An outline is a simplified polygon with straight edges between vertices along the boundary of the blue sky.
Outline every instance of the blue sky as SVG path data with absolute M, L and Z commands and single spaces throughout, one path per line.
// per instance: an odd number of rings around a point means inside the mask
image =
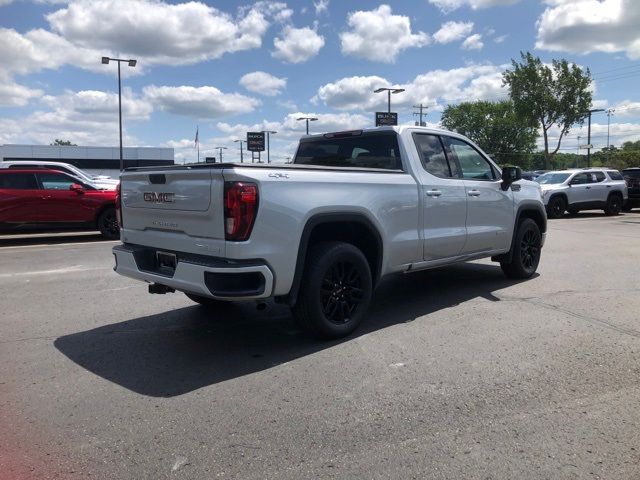
M 436 125 L 444 105 L 480 99 L 496 100 L 506 97 L 500 74 L 522 50 L 529 50 L 546 61 L 561 57 L 590 69 L 594 77 L 594 107 L 616 109 L 611 118 L 611 143 L 640 139 L 640 2 L 634 0 L 399 0 L 388 2 L 319 0 L 279 2 L 189 2 L 145 0 L 0 0 L 0 143 L 48 143 L 59 137 L 83 145 L 117 145 L 117 66 L 100 64 L 101 55 L 138 59 L 135 69 L 123 65 L 123 117 L 126 145 L 172 146 L 178 160 L 194 160 L 193 139 L 198 125 L 202 156 L 212 147 L 227 146 L 227 160 L 239 157 L 237 140 L 249 130 L 277 130 L 272 141 L 272 158 L 283 161 L 291 154 L 305 124 L 294 119 L 307 114 L 320 118 L 310 126 L 316 132 L 372 126 L 374 111 L 386 109 L 386 95 L 372 93 L 379 86 L 401 86 L 407 91 L 392 98 L 393 110 L 398 112 L 401 124 L 414 122 L 413 104 L 428 104 L 427 123 Z M 607 115 L 594 114 L 592 132 L 595 148 L 607 145 Z M 562 151 L 577 151 L 578 136 L 586 137 L 586 129 L 575 128 L 563 142 Z

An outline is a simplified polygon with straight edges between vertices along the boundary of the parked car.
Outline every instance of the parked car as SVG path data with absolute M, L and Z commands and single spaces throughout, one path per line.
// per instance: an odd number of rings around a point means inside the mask
M 640 207 L 640 167 L 635 167 L 622 170 L 622 174 L 628 189 L 628 200 L 624 208 L 625 210 L 630 211 L 631 209 Z
M 119 237 L 119 230 L 116 218 L 115 206 L 116 190 L 99 190 L 90 184 L 82 182 L 75 177 L 58 171 L 38 168 L 32 169 L 8 169 L 0 169 L 0 233 L 34 230 L 70 229 L 98 229 L 106 239 L 115 239 Z
M 575 214 L 582 210 L 603 209 L 606 215 L 617 215 L 621 210 L 628 197 L 626 184 L 621 174 L 617 170 L 602 168 L 593 168 L 589 169 L 574 169 L 549 172 L 538 177 L 536 181 L 541 185 L 545 207 L 549 218 L 561 218 L 567 210 L 571 214 Z
M 540 176 L 541 175 L 547 172 L 546 170 L 538 170 L 534 171 L 526 171 L 522 173 L 522 178 L 528 180 L 534 180 Z
M 315 335 L 326 338 L 342 337 L 353 331 L 364 318 L 376 285 L 383 276 L 396 272 L 411 272 L 486 257 L 499 262 L 506 276 L 523 280 L 532 276 L 537 268 L 546 234 L 546 217 L 539 184 L 521 179 L 521 169 L 507 166 L 502 171 L 473 142 L 455 133 L 421 127 L 382 127 L 371 129 L 302 137 L 292 164 L 202 164 L 167 167 L 128 168 L 121 176 L 122 244 L 115 247 L 116 273 L 150 283 L 149 293 L 185 292 L 190 299 L 207 306 L 230 300 L 262 301 L 271 297 L 291 305 L 300 324 Z
M 60 171 L 76 177 L 81 181 L 90 184 L 97 189 L 114 190 L 120 181 L 117 179 L 113 179 L 107 176 L 92 176 L 71 164 L 61 162 L 43 161 L 4 161 L 0 163 L 0 168 L 21 169 L 29 169 L 40 168 Z

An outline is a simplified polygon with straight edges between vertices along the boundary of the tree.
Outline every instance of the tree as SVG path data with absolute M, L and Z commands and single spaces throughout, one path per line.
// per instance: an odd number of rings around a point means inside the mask
M 544 140 L 545 168 L 549 168 L 553 157 L 559 150 L 562 139 L 574 124 L 582 125 L 592 103 L 592 94 L 590 90 L 591 76 L 588 68 L 584 71 L 575 64 L 571 64 L 566 60 L 552 60 L 551 67 L 542 63 L 539 57 L 535 57 L 530 53 L 521 53 L 522 63 L 512 60 L 513 69 L 503 72 L 503 84 L 507 86 L 516 111 L 521 116 L 541 129 Z M 549 139 L 549 130 L 555 126 L 559 131 L 557 143 L 554 149 L 550 152 Z
M 502 164 L 510 163 L 520 165 L 528 162 L 528 154 L 534 151 L 537 137 L 537 129 L 531 126 L 528 120 L 520 118 L 516 113 L 512 102 L 507 100 L 498 102 L 480 101 L 466 102 L 456 105 L 449 105 L 445 108 L 441 117 L 441 124 L 449 130 L 453 130 L 470 138 L 489 154 L 495 157 L 498 162 Z
M 68 140 L 64 140 L 58 139 L 56 138 L 53 143 L 49 144 L 55 146 L 77 146 L 76 144 L 70 143 L 72 142 Z

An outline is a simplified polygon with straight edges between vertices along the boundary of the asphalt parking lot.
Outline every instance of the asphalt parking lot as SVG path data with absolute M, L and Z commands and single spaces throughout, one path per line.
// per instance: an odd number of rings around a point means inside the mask
M 537 277 L 520 283 L 507 280 L 495 264 L 482 262 L 385 279 L 378 291 L 366 325 L 347 340 L 325 343 L 306 338 L 296 327 L 287 308 L 270 304 L 263 312 L 251 305 L 233 304 L 221 311 L 208 311 L 179 294 L 149 296 L 144 285 L 114 274 L 110 249 L 117 242 L 103 242 L 95 235 L 47 236 L 0 240 L 0 479 L 17 479 L 306 478 L 638 479 L 640 468 L 640 212 L 605 218 L 600 212 L 552 221 Z

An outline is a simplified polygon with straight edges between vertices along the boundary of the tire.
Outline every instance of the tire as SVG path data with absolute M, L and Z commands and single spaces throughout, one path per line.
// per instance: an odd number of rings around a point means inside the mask
M 513 244 L 513 248 L 510 254 L 511 260 L 500 262 L 501 267 L 505 275 L 510 278 L 517 279 L 526 279 L 531 277 L 535 272 L 539 263 L 541 252 L 541 243 L 542 237 L 538 225 L 531 219 L 525 218 L 519 224 Z
M 548 218 L 557 219 L 562 217 L 567 207 L 566 201 L 564 197 L 560 196 L 555 196 L 550 199 L 547 208 L 547 214 Z
M 609 216 L 614 216 L 619 214 L 622 209 L 623 197 L 617 193 L 613 193 L 608 196 L 607 202 L 604 209 L 604 213 Z
M 101 234 L 105 239 L 112 240 L 116 240 L 120 238 L 120 231 L 114 206 L 104 210 L 99 216 L 97 222 L 97 226 Z
M 310 249 L 304 271 L 301 288 L 293 313 L 300 325 L 308 332 L 317 337 L 324 339 L 336 339 L 350 334 L 358 327 L 367 311 L 372 297 L 372 278 L 369 265 L 363 253 L 353 245 L 341 242 L 322 242 Z
M 223 306 L 227 304 L 227 302 L 211 298 L 185 292 L 185 295 L 191 300 L 199 304 L 208 308 L 212 308 L 219 307 Z

